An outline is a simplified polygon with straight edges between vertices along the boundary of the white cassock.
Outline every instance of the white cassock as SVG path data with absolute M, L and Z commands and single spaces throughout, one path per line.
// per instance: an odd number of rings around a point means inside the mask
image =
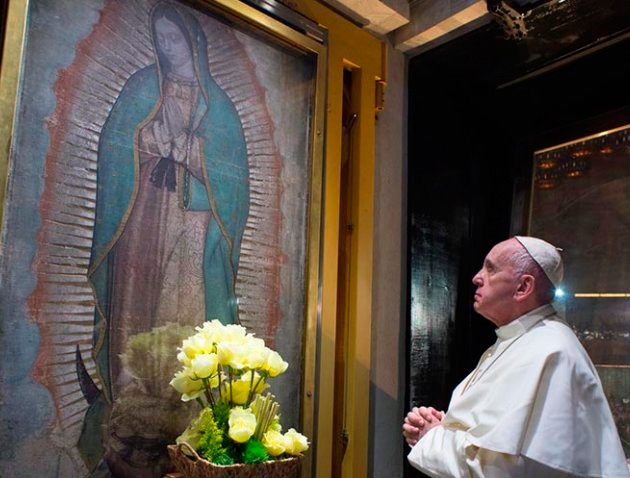
M 407 458 L 411 464 L 431 477 L 528 477 L 532 478 L 583 477 L 626 478 L 630 475 L 617 430 L 594 365 L 570 328 L 557 314 L 552 305 L 545 305 L 496 330 L 498 340 L 482 357 L 478 366 L 453 392 L 448 411 L 441 425 L 429 431 L 412 449 Z

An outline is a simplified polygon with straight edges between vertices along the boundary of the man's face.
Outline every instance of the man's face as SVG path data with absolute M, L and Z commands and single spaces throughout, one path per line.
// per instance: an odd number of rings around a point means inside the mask
M 477 287 L 474 298 L 474 309 L 481 315 L 499 327 L 511 321 L 514 317 L 514 294 L 517 290 L 519 277 L 512 264 L 510 258 L 518 247 L 518 243 L 512 239 L 495 245 L 485 258 L 482 269 L 473 277 L 472 281 Z

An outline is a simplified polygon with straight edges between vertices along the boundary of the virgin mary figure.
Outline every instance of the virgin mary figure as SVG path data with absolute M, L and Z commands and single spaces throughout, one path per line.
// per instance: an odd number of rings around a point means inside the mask
M 101 131 L 98 154 L 96 214 L 90 265 L 88 276 L 96 298 L 94 356 L 101 385 L 97 393 L 84 393 L 90 404 L 80 444 L 94 449 L 100 440 L 90 435 L 103 428 L 89 420 L 107 421 L 112 407 L 131 380 L 120 359 L 129 338 L 172 322 L 194 326 L 216 317 L 227 324 L 239 321 L 235 287 L 241 241 L 249 209 L 249 172 L 245 140 L 240 119 L 232 101 L 211 77 L 208 66 L 208 45 L 203 31 L 197 20 L 185 10 L 166 2 L 156 4 L 150 15 L 150 28 L 156 62 L 132 74 L 122 89 Z

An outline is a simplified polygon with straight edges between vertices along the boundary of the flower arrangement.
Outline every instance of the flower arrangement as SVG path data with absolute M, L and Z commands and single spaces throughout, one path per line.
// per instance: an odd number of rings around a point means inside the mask
M 182 368 L 175 375 L 169 384 L 181 394 L 182 401 L 196 401 L 201 407 L 200 413 L 192 420 L 187 428 L 175 441 L 179 444 L 185 442 L 207 461 L 220 465 L 228 465 L 242 463 L 251 464 L 301 455 L 309 446 L 307 438 L 292 428 L 283 434 L 279 413 L 279 405 L 271 394 L 262 395 L 268 386 L 268 379 L 278 376 L 286 370 L 288 365 L 277 352 L 267 347 L 262 339 L 256 337 L 240 325 L 224 325 L 217 319 L 196 328 L 196 333 L 184 340 L 177 356 Z

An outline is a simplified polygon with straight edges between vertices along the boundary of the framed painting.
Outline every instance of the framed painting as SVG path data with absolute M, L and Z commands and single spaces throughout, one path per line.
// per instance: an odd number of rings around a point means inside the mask
M 557 303 L 596 365 L 616 421 L 626 454 L 630 456 L 630 247 L 627 239 L 630 234 L 630 124 L 534 152 L 534 172 L 529 221 L 529 234 L 541 237 L 562 248 L 565 262 L 565 276 L 561 293 Z
M 166 450 L 190 419 L 169 382 L 177 368 L 177 347 L 199 324 L 212 319 L 243 325 L 289 361 L 289 371 L 271 383 L 287 427 L 299 427 L 312 438 L 320 239 L 325 58 L 325 34 L 313 23 L 277 3 L 271 16 L 261 8 L 270 2 L 142 0 L 11 0 L 0 80 L 3 194 L 0 329 L 0 441 L 0 476 L 14 476 L 28 462 L 28 476 L 161 477 L 170 469 Z

